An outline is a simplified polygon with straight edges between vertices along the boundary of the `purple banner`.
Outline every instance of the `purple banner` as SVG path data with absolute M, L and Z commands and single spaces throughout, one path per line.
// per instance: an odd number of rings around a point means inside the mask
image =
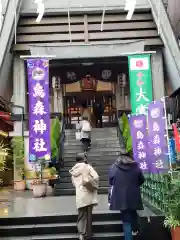
M 148 109 L 148 124 L 149 142 L 151 150 L 151 154 L 150 171 L 153 173 L 157 173 L 165 170 L 165 162 L 167 158 L 166 154 L 167 152 L 167 147 L 165 135 L 165 126 L 164 111 L 164 107 L 162 102 L 161 103 L 160 101 L 149 104 Z
M 137 116 L 131 116 L 129 120 L 130 121 L 130 125 L 132 140 L 133 149 L 134 159 L 136 161 L 139 163 L 140 167 L 143 171 L 147 171 L 149 170 L 148 161 L 148 140 L 146 128 L 146 116 L 144 115 L 139 115 Z
M 35 162 L 40 159 L 44 159 L 48 161 L 50 160 L 50 123 L 49 100 L 49 61 L 46 59 L 27 59 L 28 79 L 29 103 L 29 162 Z

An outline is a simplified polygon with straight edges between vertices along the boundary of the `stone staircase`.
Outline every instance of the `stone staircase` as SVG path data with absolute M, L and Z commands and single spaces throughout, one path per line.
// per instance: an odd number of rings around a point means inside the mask
M 36 240 L 52 240 L 50 239 L 59 240 L 63 239 L 70 240 L 78 240 L 77 228 L 76 226 L 77 218 L 77 214 L 67 214 L 69 215 L 53 216 L 32 217 L 12 218 L 2 218 L 0 222 L 0 238 L 6 240 L 31 240 L 29 239 Z M 120 213 L 97 213 L 93 215 L 93 227 L 94 239 L 101 240 L 123 240 L 124 236 L 122 227 L 122 223 L 120 220 Z M 133 239 L 139 240 L 137 236 Z
M 107 193 L 108 187 L 108 171 L 109 167 L 113 164 L 117 157 L 119 153 L 120 147 L 119 140 L 117 136 L 117 128 L 94 128 L 92 131 L 92 145 L 90 150 L 87 154 L 88 158 L 88 162 L 95 168 L 98 173 L 100 177 L 100 184 L 99 193 L 104 194 L 102 193 Z M 70 195 L 74 195 L 75 191 L 72 185 L 71 181 L 71 177 L 69 173 L 69 169 L 75 165 L 76 161 L 75 161 L 77 153 L 82 152 L 82 145 L 80 141 L 75 139 L 75 134 L 76 130 L 66 130 L 66 138 L 64 148 L 64 167 L 60 171 L 60 178 L 59 182 L 55 185 L 55 196 Z

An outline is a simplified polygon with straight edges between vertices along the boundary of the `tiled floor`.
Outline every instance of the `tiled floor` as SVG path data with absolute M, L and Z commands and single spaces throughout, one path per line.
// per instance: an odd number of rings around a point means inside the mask
M 33 198 L 32 193 L 30 192 L 18 193 L 13 191 L 7 190 L 9 191 L 0 192 L 0 217 L 26 217 L 58 215 L 74 214 L 76 213 L 75 196 L 50 197 L 40 198 Z M 109 212 L 107 201 L 107 195 L 99 195 L 99 204 L 94 210 L 94 212 Z M 144 211 L 140 211 L 140 215 L 145 216 L 152 216 L 155 214 L 151 210 L 145 207 Z

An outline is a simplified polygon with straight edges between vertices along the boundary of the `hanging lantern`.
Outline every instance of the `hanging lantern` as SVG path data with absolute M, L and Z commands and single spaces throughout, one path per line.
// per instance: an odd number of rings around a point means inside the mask
M 0 118 L 1 118 L 6 121 L 10 121 L 11 119 L 11 113 L 7 112 L 0 111 Z
M 118 75 L 118 85 L 121 85 L 119 86 L 124 88 L 127 84 L 126 79 L 126 75 L 123 73 L 122 73 Z
M 60 89 L 61 85 L 61 81 L 60 77 L 54 77 L 56 76 L 52 77 L 52 85 L 53 89 L 58 90 Z

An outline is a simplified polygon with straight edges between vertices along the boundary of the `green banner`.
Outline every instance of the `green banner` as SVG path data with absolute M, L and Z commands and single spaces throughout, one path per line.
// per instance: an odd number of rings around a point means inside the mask
M 132 113 L 141 114 L 145 114 L 147 113 L 148 105 L 153 100 L 152 91 L 152 82 L 151 69 L 150 54 L 143 54 L 141 55 L 134 55 L 128 56 L 129 75 L 130 87 L 130 93 L 131 107 Z

